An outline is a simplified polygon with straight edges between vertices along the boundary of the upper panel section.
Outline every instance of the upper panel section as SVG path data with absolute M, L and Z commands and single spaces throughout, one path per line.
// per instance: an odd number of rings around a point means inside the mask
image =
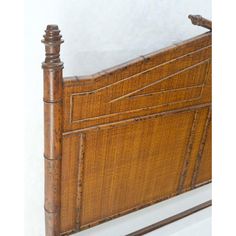
M 64 113 L 64 132 L 87 128 L 108 123 L 117 122 L 126 119 L 136 118 L 138 119 L 143 116 L 172 109 L 179 109 L 188 106 L 211 102 L 210 88 L 211 68 L 211 32 L 209 32 L 176 45 L 139 58 L 135 60 L 119 66 L 88 77 L 81 80 L 79 77 L 65 78 L 64 83 L 63 107 Z

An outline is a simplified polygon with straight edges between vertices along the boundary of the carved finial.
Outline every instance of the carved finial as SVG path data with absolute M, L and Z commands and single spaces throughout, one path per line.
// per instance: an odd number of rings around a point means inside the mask
M 190 15 L 187 17 L 191 20 L 192 24 L 200 26 L 206 28 L 210 30 L 212 30 L 212 22 L 209 20 L 205 18 L 200 15 Z
M 60 43 L 61 45 L 64 41 L 61 38 L 63 37 L 60 35 L 60 31 L 57 25 L 48 25 L 45 31 L 46 34 L 43 37 L 45 38 L 41 41 L 45 44 L 45 50 L 46 54 L 45 61 L 46 62 L 42 63 L 43 68 L 47 67 L 48 68 L 63 68 L 63 64 L 60 60 Z

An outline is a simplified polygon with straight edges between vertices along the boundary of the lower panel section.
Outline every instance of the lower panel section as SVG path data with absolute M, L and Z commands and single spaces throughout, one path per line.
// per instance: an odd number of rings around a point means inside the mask
M 209 164 L 211 160 L 209 135 L 206 131 L 208 127 L 210 112 L 208 107 L 177 112 L 165 113 L 158 116 L 126 122 L 104 126 L 100 128 L 67 135 L 63 139 L 62 180 L 61 225 L 62 232 L 84 229 L 118 216 L 181 193 L 211 179 Z M 202 151 L 198 151 L 203 147 Z

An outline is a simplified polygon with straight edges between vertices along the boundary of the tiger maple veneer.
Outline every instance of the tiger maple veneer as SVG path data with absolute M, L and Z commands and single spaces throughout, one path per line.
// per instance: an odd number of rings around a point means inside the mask
M 63 78 L 62 70 L 64 65 L 60 60 L 60 45 L 63 41 L 57 25 L 48 25 L 43 41 L 46 51 L 46 58 L 43 64 L 44 74 L 45 139 L 45 198 L 46 236 L 57 236 L 67 234 L 81 230 L 179 194 L 207 183 L 211 181 L 211 31 L 165 49 L 150 54 L 108 70 L 89 76 Z M 211 29 L 211 22 L 199 16 L 189 16 L 193 23 Z

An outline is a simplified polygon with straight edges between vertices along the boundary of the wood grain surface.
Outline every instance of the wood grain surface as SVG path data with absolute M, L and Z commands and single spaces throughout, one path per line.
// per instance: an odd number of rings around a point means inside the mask
M 42 65 L 44 72 L 44 148 L 45 174 L 45 202 L 44 206 L 45 212 L 45 217 L 46 235 L 51 236 L 60 235 L 60 226 L 61 190 L 61 170 L 62 148 L 62 108 L 63 106 L 62 101 L 63 97 L 62 80 L 62 74 L 63 64 L 60 60 L 60 44 L 64 42 L 61 38 L 60 31 L 56 25 L 48 25 L 45 31 L 44 39 L 42 41 L 45 45 L 45 60 Z
M 211 150 L 209 125 L 211 110 L 211 33 L 207 33 L 175 46 L 159 51 L 83 80 L 76 78 L 64 78 L 63 121 L 64 121 L 63 144 L 62 176 L 66 176 L 62 181 L 62 194 L 61 231 L 66 232 L 84 229 L 189 190 L 208 182 L 211 180 Z

